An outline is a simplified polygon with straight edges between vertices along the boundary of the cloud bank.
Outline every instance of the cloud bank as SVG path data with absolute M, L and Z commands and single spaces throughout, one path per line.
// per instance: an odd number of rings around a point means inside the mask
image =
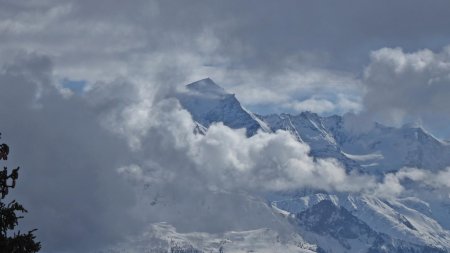
M 365 70 L 364 78 L 364 82 L 367 88 L 367 92 L 363 100 L 366 112 L 380 121 L 395 125 L 399 125 L 410 122 L 416 122 L 435 132 L 440 133 L 444 136 L 448 136 L 448 119 L 450 116 L 450 103 L 448 98 L 450 97 L 450 48 L 446 47 L 439 52 L 436 52 L 426 49 L 409 53 L 405 52 L 400 48 L 383 48 L 371 53 L 371 62 Z

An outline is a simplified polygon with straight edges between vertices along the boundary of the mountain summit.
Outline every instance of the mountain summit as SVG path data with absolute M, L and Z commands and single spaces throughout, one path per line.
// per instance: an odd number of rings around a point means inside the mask
M 203 127 L 208 128 L 212 123 L 223 122 L 223 124 L 235 129 L 245 128 L 248 136 L 252 136 L 260 129 L 264 131 L 268 131 L 268 127 L 256 116 L 252 113 L 244 108 L 236 98 L 234 94 L 229 93 L 224 89 L 216 84 L 213 80 L 207 78 L 186 85 L 187 92 L 179 94 L 177 96 L 182 106 L 190 112 L 194 120 Z
M 186 85 L 186 88 L 191 91 L 194 91 L 199 93 L 217 95 L 225 95 L 228 93 L 223 88 L 216 84 L 213 80 L 209 78 L 206 78 Z

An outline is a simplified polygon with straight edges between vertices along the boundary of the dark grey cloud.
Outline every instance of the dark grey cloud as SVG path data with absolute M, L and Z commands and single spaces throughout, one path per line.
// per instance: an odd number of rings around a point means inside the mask
M 352 71 L 368 61 L 368 51 L 384 47 L 402 46 L 408 50 L 416 50 L 422 48 L 437 49 L 447 44 L 449 36 L 446 30 L 450 20 L 446 12 L 449 7 L 448 1 L 440 0 L 426 3 L 422 1 L 358 1 L 354 0 L 340 1 L 293 1 L 287 0 L 261 4 L 259 1 L 213 1 L 137 1 L 131 4 L 114 1 L 44 1 L 40 4 L 12 1 L 3 1 L 2 15 L 3 39 L 13 40 L 17 37 L 32 40 L 27 43 L 51 45 L 55 47 L 71 46 L 79 53 L 89 49 L 99 48 L 125 50 L 128 54 L 136 50 L 141 52 L 162 47 L 176 47 L 194 42 L 205 29 L 211 29 L 221 42 L 218 52 L 232 56 L 233 61 L 239 66 L 252 67 L 267 65 L 272 69 L 278 69 L 283 59 L 294 54 L 311 64 L 320 63 Z M 316 57 L 307 57 L 312 54 Z
M 136 1 L 131 4 L 118 1 L 61 1 L 21 2 L 3 0 L 0 15 L 1 45 L 2 59 L 7 59 L 17 51 L 37 52 L 49 55 L 55 63 L 55 79 L 86 80 L 91 83 L 101 80 L 111 81 L 118 77 L 138 77 L 142 79 L 151 79 L 153 67 L 163 60 L 179 65 L 185 72 L 183 83 L 188 83 L 208 76 L 238 95 L 244 104 L 261 113 L 269 108 L 279 111 L 308 109 L 323 113 L 341 113 L 361 110 L 359 105 L 365 89 L 360 84 L 363 69 L 370 61 L 369 52 L 384 47 L 403 47 L 407 52 L 425 48 L 436 50 L 446 45 L 450 39 L 446 29 L 450 19 L 446 13 L 449 3 L 441 0 L 425 3 L 421 1 L 295 1 L 286 0 L 263 4 L 258 1 Z M 259 88 L 262 96 L 250 96 Z M 311 73 L 315 73 L 317 77 L 311 80 Z
M 198 27 L 207 24 L 205 21 L 217 24 L 224 23 L 228 25 L 226 32 L 218 35 L 222 41 L 226 41 L 223 48 L 227 53 L 239 53 L 233 46 L 237 44 L 249 49 L 248 53 L 235 58 L 243 58 L 241 63 L 250 66 L 268 64 L 271 69 L 278 68 L 280 59 L 298 53 L 315 53 L 326 56 L 328 63 L 336 68 L 342 68 L 357 67 L 367 61 L 367 52 L 384 46 L 402 46 L 410 50 L 426 47 L 434 49 L 446 45 L 449 37 L 446 28 L 450 21 L 445 11 L 450 7 L 448 1 L 435 1 L 426 3 L 422 1 L 363 1 L 351 0 L 347 1 L 280 1 L 262 4 L 258 1 L 251 1 L 239 2 L 233 1 L 217 2 L 211 4 L 205 1 L 191 1 L 182 5 L 169 1 L 164 1 L 160 3 L 162 13 L 174 11 L 176 15 L 170 16 L 169 23 L 176 27 L 186 28 L 186 24 Z
M 137 217 L 132 216 L 132 207 L 135 202 L 135 195 L 131 188 L 116 175 L 115 169 L 122 164 L 126 164 L 126 144 L 103 129 L 98 123 L 97 116 L 76 98 L 67 100 L 62 97 L 56 89 L 51 86 L 51 62 L 47 57 L 33 56 L 25 56 L 14 63 L 3 67 L 0 71 L 1 106 L 0 113 L 2 120 L 1 126 L 2 140 L 11 146 L 9 166 L 21 166 L 19 183 L 11 198 L 16 197 L 30 212 L 20 224 L 27 229 L 38 228 L 37 236 L 44 244 L 44 252 L 64 252 L 68 249 L 79 251 L 85 251 L 123 237 L 123 231 L 132 232 L 139 229 Z

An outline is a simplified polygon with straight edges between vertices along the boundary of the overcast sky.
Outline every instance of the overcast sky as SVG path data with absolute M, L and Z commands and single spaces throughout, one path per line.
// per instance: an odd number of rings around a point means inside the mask
M 420 122 L 441 136 L 448 137 L 449 133 L 444 128 L 447 122 L 433 124 L 422 121 L 440 121 L 449 115 L 445 98 L 434 97 L 448 95 L 448 45 L 450 40 L 448 11 L 450 3 L 444 0 L 428 1 L 407 0 L 403 1 L 287 1 L 262 2 L 258 1 L 135 1 L 131 4 L 120 1 L 2 1 L 0 13 L 1 62 L 6 62 L 22 52 L 48 56 L 52 62 L 55 82 L 76 88 L 86 83 L 91 85 L 99 81 L 111 81 L 119 78 L 147 80 L 156 75 L 169 75 L 181 85 L 207 76 L 236 94 L 245 106 L 259 113 L 312 111 L 324 114 L 355 112 L 367 110 L 379 120 L 399 124 L 409 121 Z M 363 75 L 372 64 L 394 64 L 388 57 L 405 57 L 430 50 L 431 58 L 424 68 L 405 73 L 396 72 L 389 89 L 373 82 L 376 77 Z M 385 101 L 374 90 L 395 89 L 392 95 L 395 101 L 400 95 L 401 102 Z M 167 63 L 166 73 L 155 73 L 153 66 L 159 62 Z M 431 88 L 425 83 L 434 78 L 441 79 L 443 83 Z M 392 51 L 386 50 L 375 59 L 373 54 L 384 48 L 397 50 L 400 54 L 387 53 Z M 414 85 L 407 78 L 420 74 L 421 83 Z M 395 117 L 382 114 L 396 110 Z M 422 109 L 412 108 L 411 104 L 424 105 Z M 441 115 L 429 117 L 438 108 Z M 410 117 L 402 116 L 411 112 L 415 113 Z M 375 75 L 390 75 L 378 71 Z M 374 97 L 381 103 L 373 103 Z
M 136 218 L 136 209 L 128 208 L 136 203 L 135 188 L 126 187 L 116 172 L 139 174 L 142 168 L 153 168 L 159 176 L 158 166 L 178 167 L 187 166 L 186 174 L 198 173 L 207 175 L 202 180 L 220 181 L 204 171 L 198 172 L 195 164 L 208 162 L 189 158 L 191 153 L 202 154 L 206 149 L 193 149 L 193 144 L 208 148 L 208 142 L 195 139 L 184 132 L 169 133 L 154 121 L 191 127 L 189 116 L 175 106 L 162 101 L 177 88 L 187 83 L 208 77 L 237 96 L 244 106 L 258 113 L 313 111 L 323 115 L 353 113 L 367 121 L 377 120 L 389 125 L 399 126 L 410 121 L 420 124 L 437 136 L 450 139 L 450 22 L 450 1 L 388 0 L 368 1 L 364 0 L 324 1 L 311 0 L 245 1 L 237 0 L 215 1 L 170 1 L 43 0 L 39 1 L 0 0 L 0 110 L 2 139 L 12 146 L 12 164 L 39 168 L 23 175 L 24 187 L 17 190 L 30 208 L 31 223 L 37 224 L 48 251 L 79 250 L 73 241 L 78 236 L 87 248 L 114 241 L 123 234 L 122 229 L 134 230 L 140 220 Z M 239 146 L 252 147 L 242 136 L 219 127 L 209 138 L 232 138 L 216 155 Z M 304 164 L 316 168 L 330 168 L 336 166 L 326 162 L 317 165 L 306 158 L 307 147 L 300 147 L 293 157 L 302 157 Z M 260 136 L 256 143 L 288 143 L 280 151 L 293 145 L 282 136 Z M 348 180 L 343 174 L 338 181 L 329 180 L 336 175 L 324 173 L 321 183 L 331 188 Z M 150 143 L 165 143 L 167 149 L 157 150 Z M 164 156 L 163 150 L 179 156 L 180 160 Z M 286 171 L 279 180 L 296 178 Z M 250 164 L 258 157 L 243 157 Z M 110 222 L 118 216 L 124 217 L 120 222 Z M 102 213 L 101 218 L 95 219 L 92 213 Z M 238 182 L 237 189 L 250 182 Z M 166 140 L 161 135 L 172 135 Z M 64 228 L 57 224 L 68 224 Z

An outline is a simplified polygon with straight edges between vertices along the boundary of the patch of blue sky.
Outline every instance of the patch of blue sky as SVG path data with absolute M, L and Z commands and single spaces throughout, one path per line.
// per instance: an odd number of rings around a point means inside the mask
M 86 87 L 87 81 L 83 80 L 76 80 L 64 79 L 61 81 L 61 85 L 65 88 L 69 89 L 75 93 L 81 93 L 83 92 L 85 87 Z

